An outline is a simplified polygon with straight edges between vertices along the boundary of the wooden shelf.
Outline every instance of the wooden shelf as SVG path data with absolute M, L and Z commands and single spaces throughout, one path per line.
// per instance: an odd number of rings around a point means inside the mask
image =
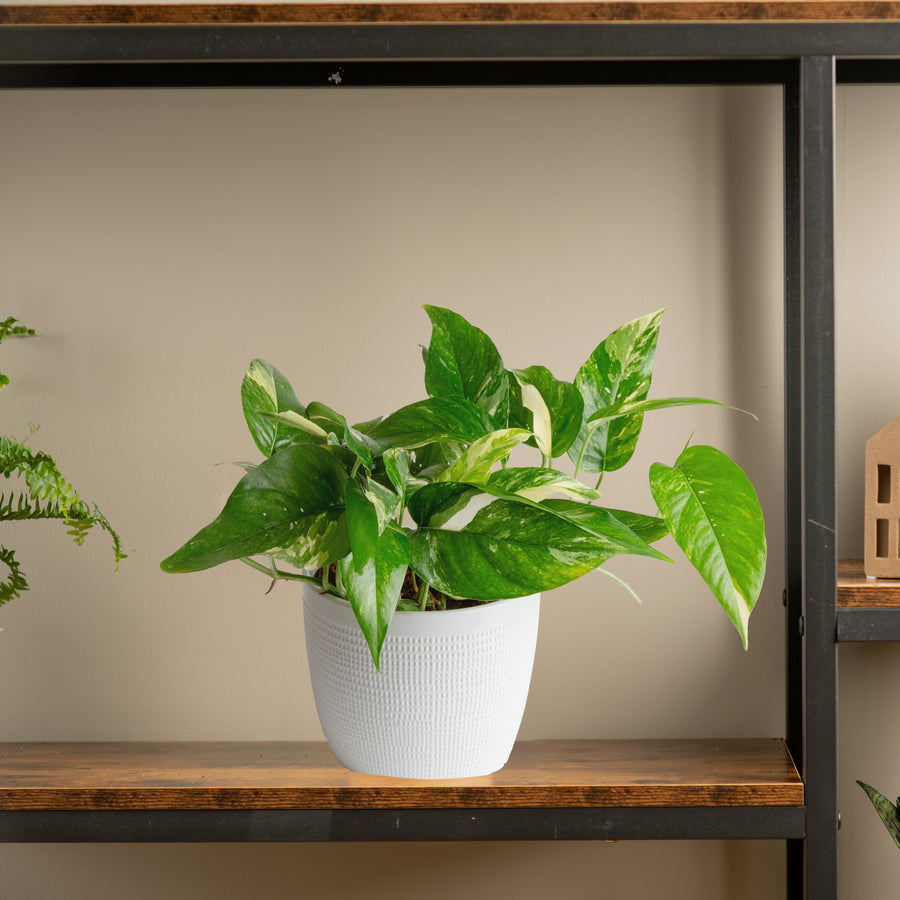
M 804 787 L 783 741 L 758 740 L 560 741 L 520 742 L 504 770 L 489 776 L 451 781 L 422 781 L 374 777 L 352 773 L 338 764 L 324 743 L 44 743 L 0 744 L 0 837 L 4 840 L 168 840 L 172 839 L 291 840 L 565 838 L 645 837 L 803 836 Z
M 518 743 L 506 768 L 490 776 L 452 781 L 423 781 L 362 776 L 342 768 L 323 743 L 118 743 L 0 744 L 0 809 L 110 809 L 363 808 L 723 806 L 736 805 L 786 806 L 803 804 L 803 786 L 783 742 L 772 740 L 699 741 L 695 740 L 631 741 L 543 741 Z
M 864 574 L 863 560 L 841 560 L 838 567 L 838 607 L 843 609 L 856 608 L 873 608 L 900 609 L 900 579 L 869 578 Z
M 841 642 L 875 641 L 886 642 L 900 641 L 900 579 L 878 579 L 866 577 L 862 560 L 841 560 L 838 569 L 837 628 L 837 639 Z
M 0 23 L 24 25 L 171 24 L 294 24 L 395 23 L 406 24 L 459 22 L 463 23 L 610 22 L 714 22 L 881 21 L 900 18 L 900 4 L 895 0 L 641 0 L 533 2 L 467 2 L 231 3 L 101 3 L 11 4 L 0 7 Z

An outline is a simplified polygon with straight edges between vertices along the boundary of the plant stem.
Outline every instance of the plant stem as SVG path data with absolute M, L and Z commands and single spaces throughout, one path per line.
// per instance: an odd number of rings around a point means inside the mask
M 429 586 L 423 577 L 419 582 L 418 602 L 420 610 L 424 611 L 426 607 L 428 598 Z
M 253 568 L 277 580 L 294 580 L 309 584 L 321 590 L 322 586 L 321 581 L 313 577 L 290 572 L 286 572 L 276 569 L 273 564 L 271 568 L 263 565 L 252 559 L 246 557 L 239 560 L 252 568 Z

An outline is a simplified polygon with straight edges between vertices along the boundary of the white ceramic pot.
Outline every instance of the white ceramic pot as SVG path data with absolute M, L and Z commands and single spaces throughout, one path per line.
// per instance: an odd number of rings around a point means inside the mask
M 426 779 L 462 778 L 488 774 L 502 768 L 508 759 L 522 719 L 530 683 L 538 628 L 540 595 L 498 601 L 460 610 L 395 613 L 382 650 L 380 673 L 375 669 L 367 646 L 349 604 L 304 586 L 304 619 L 310 675 L 320 723 L 334 755 L 348 769 L 367 774 Z

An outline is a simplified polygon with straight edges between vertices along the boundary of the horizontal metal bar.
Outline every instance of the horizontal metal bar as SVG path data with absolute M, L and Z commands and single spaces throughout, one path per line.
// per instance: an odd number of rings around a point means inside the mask
M 277 25 L 158 25 L 0 26 L 0 59 L 8 62 L 141 61 L 185 62 L 251 60 L 260 61 L 478 59 L 776 58 L 820 55 L 900 57 L 900 21 L 826 23 L 808 22 L 767 23 L 749 22 L 689 23 L 497 23 Z
M 892 609 L 873 609 L 848 608 L 837 610 L 837 641 L 842 642 L 883 641 L 883 642 L 900 641 L 900 610 Z
M 837 61 L 836 79 L 839 84 L 887 84 L 900 83 L 900 59 L 846 59 Z
M 527 61 L 500 61 L 460 62 L 342 62 L 132 63 L 45 63 L 0 65 L 0 88 L 56 88 L 297 87 L 514 86 L 620 85 L 783 84 L 796 78 L 796 65 L 786 61 Z
M 805 833 L 805 807 L 706 807 L 698 808 L 371 810 L 260 810 L 54 811 L 0 812 L 0 841 L 11 843 L 54 842 L 116 842 L 281 841 L 304 842 L 339 841 L 422 841 L 700 839 L 801 839 Z

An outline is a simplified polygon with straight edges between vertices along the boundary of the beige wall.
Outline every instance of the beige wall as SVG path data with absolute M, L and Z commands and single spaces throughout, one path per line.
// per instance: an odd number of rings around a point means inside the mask
M 31 420 L 42 424 L 35 443 L 52 451 L 76 486 L 99 504 L 123 535 L 130 555 L 117 575 L 100 534 L 79 551 L 47 523 L 5 527 L 31 578 L 31 595 L 0 610 L 0 740 L 127 739 L 320 739 L 308 685 L 297 594 L 284 585 L 267 598 L 261 578 L 238 564 L 195 576 L 163 576 L 157 563 L 217 512 L 239 473 L 226 463 L 256 455 L 241 418 L 238 386 L 249 359 L 262 355 L 283 370 L 305 402 L 319 399 L 363 419 L 421 396 L 419 345 L 429 338 L 423 302 L 451 306 L 493 334 L 509 366 L 543 363 L 568 379 L 607 332 L 627 318 L 666 306 L 655 394 L 707 394 L 757 412 L 761 420 L 724 412 L 662 412 L 646 425 L 640 460 L 673 459 L 688 438 L 722 443 L 738 457 L 761 491 L 773 553 L 766 585 L 752 623 L 749 654 L 690 570 L 660 564 L 615 566 L 644 596 L 640 606 L 599 574 L 547 596 L 523 737 L 772 736 L 783 735 L 780 95 L 777 89 L 649 89 L 6 92 L 0 95 L 0 272 L 5 308 L 41 331 L 41 340 L 4 344 L 0 368 L 14 377 L 3 397 L 3 430 L 22 435 Z M 619 844 L 398 846 L 3 846 L 0 865 L 10 898 L 45 898 L 420 897 L 543 896 L 750 900 L 783 897 L 783 844 L 776 842 L 640 842 Z M 841 360 L 861 359 L 860 303 L 875 300 L 884 314 L 872 320 L 884 377 L 890 378 L 890 254 L 897 232 L 885 191 L 900 191 L 890 158 L 900 127 L 872 98 L 898 109 L 896 92 L 843 93 L 841 151 L 857 168 L 842 177 L 841 287 L 854 312 L 841 336 Z M 864 685 L 900 672 L 893 647 L 844 651 L 848 732 L 841 784 L 866 776 L 889 792 L 900 784 L 889 735 L 875 719 L 894 694 L 883 684 L 863 703 Z M 872 370 L 844 365 L 858 380 L 842 437 L 842 524 L 848 523 L 847 552 L 858 552 L 854 505 L 861 496 L 860 452 L 865 435 L 900 412 L 896 385 L 884 391 Z M 861 898 L 890 879 L 897 861 L 877 822 L 847 786 L 844 833 L 846 893 Z M 610 501 L 652 510 L 643 475 L 607 483 Z M 877 132 L 890 150 L 869 146 Z

